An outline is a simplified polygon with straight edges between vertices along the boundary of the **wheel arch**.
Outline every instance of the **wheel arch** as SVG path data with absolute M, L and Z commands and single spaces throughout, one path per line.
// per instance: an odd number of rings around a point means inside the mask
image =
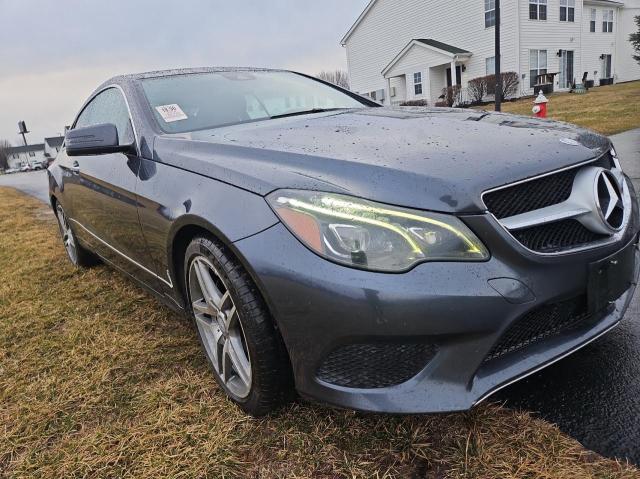
M 186 286 L 184 282 L 184 257 L 186 250 L 192 239 L 199 235 L 207 236 L 221 243 L 243 267 L 249 275 L 259 292 L 267 308 L 275 327 L 279 329 L 274 307 L 259 277 L 246 259 L 225 234 L 208 221 L 200 217 L 185 215 L 172 229 L 168 246 L 168 262 L 171 274 L 176 281 L 176 285 L 185 305 L 187 301 Z

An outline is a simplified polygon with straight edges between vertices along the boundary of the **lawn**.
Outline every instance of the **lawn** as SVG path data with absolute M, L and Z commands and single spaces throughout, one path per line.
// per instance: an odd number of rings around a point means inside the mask
M 606 135 L 610 135 L 635 128 L 640 128 L 640 81 L 636 81 L 592 88 L 587 94 L 581 95 L 566 93 L 554 93 L 549 95 L 548 112 L 548 118 L 569 122 L 592 129 Z M 502 111 L 532 116 L 533 98 L 525 98 L 503 104 Z M 493 110 L 495 105 L 492 104 L 476 108 L 488 110 Z
M 521 412 L 514 412 L 495 405 L 483 405 L 468 413 L 396 417 L 362 414 L 298 402 L 271 417 L 258 420 L 247 417 L 224 398 L 207 367 L 190 323 L 167 310 L 135 285 L 105 266 L 83 271 L 74 269 L 65 257 L 53 216 L 40 202 L 9 189 L 0 189 L 0 272 L 0 420 L 0 477 L 222 477 L 261 478 L 284 477 L 315 478 L 361 477 L 394 478 L 444 478 L 601 477 L 605 478 L 640 477 L 637 469 L 590 453 L 550 424 Z

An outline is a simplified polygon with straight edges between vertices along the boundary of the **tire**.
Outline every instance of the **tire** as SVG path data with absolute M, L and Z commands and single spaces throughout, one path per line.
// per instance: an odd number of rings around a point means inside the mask
M 220 386 L 231 400 L 247 413 L 257 417 L 271 413 L 291 400 L 294 396 L 293 378 L 290 364 L 283 341 L 258 290 L 247 272 L 225 247 L 209 237 L 200 236 L 193 239 L 186 250 L 184 261 L 184 283 L 188 301 L 188 306 L 204 352 Z
M 98 258 L 96 256 L 79 244 L 73 231 L 68 221 L 68 219 L 62 207 L 59 203 L 56 203 L 56 215 L 61 236 L 65 250 L 69 259 L 73 265 L 79 268 L 85 268 L 93 266 L 99 262 Z

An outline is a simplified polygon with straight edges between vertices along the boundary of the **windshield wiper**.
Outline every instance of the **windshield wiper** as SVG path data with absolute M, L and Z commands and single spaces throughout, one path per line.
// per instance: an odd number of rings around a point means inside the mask
M 328 112 L 332 111 L 341 110 L 345 108 L 314 108 L 314 109 L 299 111 L 292 112 L 276 115 L 270 116 L 270 119 L 275 119 L 288 117 L 293 116 L 309 114 Z

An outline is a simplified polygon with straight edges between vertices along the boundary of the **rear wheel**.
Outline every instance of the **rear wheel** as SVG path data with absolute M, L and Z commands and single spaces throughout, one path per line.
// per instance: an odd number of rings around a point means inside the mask
M 271 412 L 288 401 L 293 395 L 292 373 L 284 346 L 259 293 L 246 271 L 220 244 L 205 237 L 196 237 L 188 246 L 185 256 L 185 282 L 191 311 L 203 349 L 218 382 L 230 399 L 251 415 L 260 416 Z
M 78 243 L 62 206 L 58 203 L 56 206 L 56 215 L 63 243 L 68 256 L 71 262 L 78 267 L 89 267 L 95 265 L 98 261 L 96 257 Z

